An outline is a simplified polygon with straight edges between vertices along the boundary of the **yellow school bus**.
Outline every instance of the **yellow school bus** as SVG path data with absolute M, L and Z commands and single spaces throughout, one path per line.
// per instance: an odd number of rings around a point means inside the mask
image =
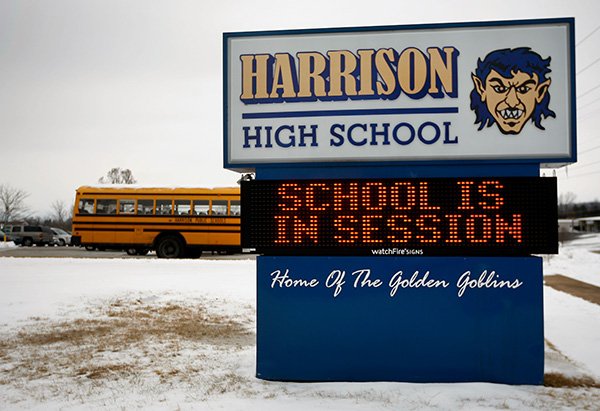
M 84 186 L 77 189 L 73 217 L 73 231 L 72 244 L 92 248 L 122 248 L 131 253 L 145 254 L 150 250 L 155 250 L 158 258 L 192 258 L 199 257 L 203 251 L 234 252 L 241 252 L 240 233 L 240 188 L 142 188 L 125 186 L 109 187 Z

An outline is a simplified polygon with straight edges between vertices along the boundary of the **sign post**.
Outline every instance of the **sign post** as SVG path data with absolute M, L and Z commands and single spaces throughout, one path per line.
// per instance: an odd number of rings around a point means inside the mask
M 574 95 L 574 20 L 568 19 L 391 27 L 304 30 L 224 34 L 224 167 L 243 172 L 256 172 L 256 180 L 242 182 L 242 247 L 255 249 L 262 255 L 257 258 L 257 376 L 264 379 L 310 381 L 416 381 L 420 382 L 485 381 L 518 384 L 541 384 L 543 380 L 543 311 L 541 259 L 530 254 L 557 253 L 556 179 L 539 177 L 539 168 L 576 162 Z

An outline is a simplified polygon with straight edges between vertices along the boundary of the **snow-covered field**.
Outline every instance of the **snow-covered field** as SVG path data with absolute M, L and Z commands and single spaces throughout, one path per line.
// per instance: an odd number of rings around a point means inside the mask
M 250 260 L 235 261 L 132 259 L 3 258 L 0 248 L 0 409 L 45 409 L 275 410 L 480 409 L 600 409 L 600 387 L 557 387 L 511 386 L 485 383 L 455 384 L 360 383 L 288 383 L 263 381 L 255 378 L 255 262 Z M 600 306 L 545 287 L 546 372 L 580 379 L 589 385 L 600 380 Z M 545 257 L 545 274 L 561 274 L 600 286 L 600 253 L 600 236 L 589 236 L 562 246 L 559 256 Z

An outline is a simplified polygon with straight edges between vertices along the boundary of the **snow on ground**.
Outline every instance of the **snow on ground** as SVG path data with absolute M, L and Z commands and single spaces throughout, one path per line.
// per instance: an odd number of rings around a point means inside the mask
M 600 235 L 596 234 L 587 234 L 581 236 L 575 240 L 561 244 L 558 255 L 547 256 L 543 257 L 545 262 L 544 269 L 544 275 L 561 274 L 600 287 Z
M 254 261 L 201 261 L 145 259 L 72 259 L 0 258 L 0 303 L 10 309 L 1 311 L 0 324 L 22 322 L 32 317 L 41 315 L 52 319 L 70 314 L 77 316 L 81 304 L 88 304 L 113 298 L 155 295 L 160 296 L 166 293 L 198 298 L 216 298 L 253 305 L 255 300 Z
M 587 301 L 553 289 L 546 286 L 544 290 L 545 298 L 545 337 L 554 343 L 560 351 L 564 354 L 577 361 L 579 366 L 591 372 L 600 380 L 600 306 Z M 560 274 L 600 287 L 600 234 L 586 234 L 573 241 L 561 244 L 558 255 L 544 257 L 544 275 Z
M 600 381 L 600 306 L 562 292 L 558 291 L 546 286 L 544 290 L 545 308 L 545 338 L 550 341 L 566 356 L 577 362 L 577 367 L 595 376 Z
M 63 259 L 7 258 L 0 255 L 0 409 L 116 409 L 287 410 L 496 409 L 599 409 L 600 388 L 559 388 L 478 383 L 460 384 L 359 383 L 298 383 L 268 382 L 255 378 L 255 261 L 235 261 L 132 259 Z M 545 286 L 546 373 L 558 372 L 568 376 L 600 378 L 600 307 Z M 600 238 L 593 237 L 562 245 L 560 255 L 545 259 L 545 273 L 569 275 L 599 285 L 600 255 L 591 251 L 600 248 Z
M 15 248 L 16 246 L 14 242 L 12 241 L 6 241 L 0 240 L 0 250 L 3 249 Z

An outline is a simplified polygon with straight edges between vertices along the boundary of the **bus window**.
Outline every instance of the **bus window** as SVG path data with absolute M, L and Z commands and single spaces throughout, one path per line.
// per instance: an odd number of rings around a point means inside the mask
M 168 215 L 172 214 L 172 200 L 156 200 L 156 214 L 159 215 Z
M 175 206 L 174 210 L 176 215 L 190 215 L 191 213 L 191 200 L 175 200 Z
M 115 199 L 98 199 L 96 203 L 96 214 L 116 214 L 117 206 L 117 200 Z
M 83 214 L 93 214 L 94 210 L 94 199 L 80 199 L 78 207 L 78 213 Z
M 131 199 L 120 199 L 119 202 L 119 214 L 134 214 L 135 212 L 135 200 Z
M 213 200 L 212 203 L 212 215 L 227 215 L 227 200 Z
M 137 200 L 137 213 L 141 215 L 152 215 L 153 213 L 154 204 L 154 200 L 150 200 L 145 199 L 141 200 Z
M 241 208 L 240 201 L 238 200 L 232 200 L 230 203 L 230 215 L 235 216 L 239 216 L 241 213 Z
M 194 203 L 194 211 L 196 215 L 208 215 L 209 213 L 209 201 L 207 200 L 195 200 Z

